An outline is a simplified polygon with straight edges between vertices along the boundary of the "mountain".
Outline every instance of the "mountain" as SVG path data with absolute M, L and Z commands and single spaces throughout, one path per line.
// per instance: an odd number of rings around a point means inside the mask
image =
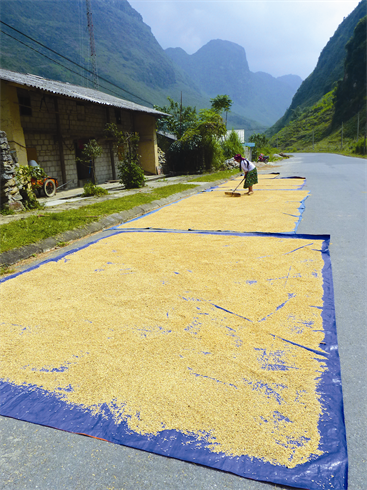
M 297 75 L 283 75 L 285 76 L 277 77 L 277 80 L 281 81 L 287 84 L 288 85 L 296 92 L 300 86 L 302 82 L 302 78 Z
M 345 47 L 347 43 L 352 36 L 355 28 L 358 23 L 366 14 L 366 0 L 362 0 L 349 16 L 344 19 L 321 53 L 314 71 L 303 82 L 295 94 L 288 109 L 282 117 L 269 131 L 269 134 L 274 134 L 286 125 L 295 114 L 299 114 L 302 110 L 315 104 L 327 93 L 331 91 L 338 81 L 344 77 L 344 65 L 347 53 Z
M 296 90 L 302 81 L 299 77 L 292 75 L 276 78 L 264 72 L 251 73 L 244 48 L 232 42 L 221 40 L 212 40 L 190 56 L 182 48 L 166 48 L 167 55 L 189 76 L 202 92 L 207 94 L 212 98 L 219 94 L 226 94 L 232 99 L 233 103 L 232 109 L 237 113 L 244 114 L 264 125 L 270 125 L 281 116 L 289 105 Z
M 302 109 L 279 131 L 271 139 L 269 143 L 285 151 L 291 152 L 296 151 L 323 151 L 362 155 L 366 155 L 366 142 L 365 137 L 367 105 L 367 16 L 364 16 L 357 24 L 351 37 L 346 44 L 346 55 L 343 72 L 343 76 L 337 83 L 336 87 L 323 96 L 316 104 Z
M 182 89 L 191 104 L 205 104 L 207 100 L 182 71 L 178 70 L 169 59 L 154 37 L 149 27 L 143 23 L 141 15 L 132 8 L 126 0 L 93 0 L 92 5 L 95 44 L 97 56 L 98 75 L 125 89 L 121 91 L 101 81 L 100 88 L 108 87 L 122 97 L 142 103 L 139 97 L 154 104 L 166 102 L 166 90 L 173 96 L 178 97 Z M 91 70 L 85 1 L 77 0 L 44 0 L 40 1 L 26 0 L 1 0 L 1 20 L 82 66 Z M 37 51 L 33 51 L 2 33 L 1 38 L 1 67 L 17 71 L 32 73 L 49 78 L 90 86 L 92 77 L 77 67 L 18 33 L 3 25 L 1 29 Z M 42 56 L 40 52 L 57 61 L 59 65 Z M 74 73 L 67 70 L 63 66 L 70 68 Z
M 346 45 L 346 49 L 347 53 L 344 65 L 344 74 L 343 79 L 339 81 L 335 93 L 335 114 L 333 120 L 333 128 L 348 120 L 359 112 L 362 112 L 362 118 L 366 116 L 367 92 L 367 16 L 364 16 L 356 25 L 353 35 Z M 363 120 L 359 121 L 363 124 Z
M 228 119 L 229 127 L 256 129 L 273 124 L 284 112 L 291 100 L 294 90 L 283 80 L 275 79 L 266 73 L 252 74 L 249 69 L 244 48 L 225 41 L 213 41 L 199 50 L 195 55 L 189 56 L 182 50 L 175 50 L 175 59 L 163 50 L 138 12 L 131 7 L 127 0 L 92 0 L 92 10 L 97 67 L 100 78 L 99 90 L 145 105 L 166 105 L 168 95 L 177 101 L 183 98 L 183 104 L 201 108 L 210 107 L 210 98 L 226 93 L 235 101 Z M 43 77 L 92 87 L 92 75 L 84 71 L 83 67 L 91 70 L 89 41 L 85 0 L 1 0 L 1 21 L 9 25 L 1 24 L 1 39 L 0 62 L 2 67 L 14 71 L 32 73 Z M 44 46 L 51 48 L 54 52 L 47 51 Z

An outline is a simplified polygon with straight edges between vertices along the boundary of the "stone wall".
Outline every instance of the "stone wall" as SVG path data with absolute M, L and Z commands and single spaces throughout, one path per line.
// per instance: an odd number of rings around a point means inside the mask
M 6 133 L 0 130 L 0 208 L 7 207 L 12 210 L 16 211 L 23 210 L 22 199 L 15 180 L 15 173 L 18 166 L 18 161 L 14 152 L 10 150 Z

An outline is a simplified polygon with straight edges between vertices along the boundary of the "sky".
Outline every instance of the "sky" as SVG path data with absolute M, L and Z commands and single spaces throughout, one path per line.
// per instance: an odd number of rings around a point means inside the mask
M 356 8 L 360 0 L 206 0 L 128 0 L 131 6 L 141 14 L 145 23 L 150 26 L 153 34 L 163 49 L 179 47 L 191 55 L 214 38 L 233 42 L 244 47 L 251 72 L 263 71 L 277 77 L 290 74 L 297 75 L 304 79 L 311 74 L 316 66 L 320 53 L 343 20 Z

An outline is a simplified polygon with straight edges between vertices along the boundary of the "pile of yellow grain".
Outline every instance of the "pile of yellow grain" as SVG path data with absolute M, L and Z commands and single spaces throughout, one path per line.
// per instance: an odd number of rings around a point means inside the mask
M 197 435 L 211 451 L 237 456 L 244 455 L 291 467 L 309 460 L 312 455 L 320 454 L 318 424 L 322 408 L 316 388 L 325 363 L 319 345 L 323 338 L 320 308 L 323 304 L 321 242 L 316 240 L 221 236 L 171 233 L 137 233 L 127 232 L 100 241 L 55 263 L 51 262 L 1 284 L 1 355 L 2 377 L 12 383 L 34 385 L 57 394 L 68 403 L 81 405 L 96 414 L 104 403 L 108 404 L 117 425 L 124 420 L 131 429 L 141 434 L 156 434 L 165 428 Z M 314 354 L 301 346 L 317 350 L 321 354 Z M 50 290 L 53 296 L 52 305 L 49 300 Z

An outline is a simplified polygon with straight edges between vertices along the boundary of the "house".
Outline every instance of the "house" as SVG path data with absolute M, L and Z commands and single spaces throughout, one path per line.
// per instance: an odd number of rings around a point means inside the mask
M 118 179 L 117 157 L 113 149 L 112 141 L 106 138 L 104 130 L 107 123 L 115 123 L 120 131 L 138 132 L 140 137 L 139 148 L 142 168 L 146 174 L 156 174 L 158 166 L 158 153 L 156 129 L 156 120 L 166 114 L 156 110 L 89 88 L 47 79 L 31 74 L 26 74 L 0 69 L 1 117 L 0 129 L 6 133 L 10 149 L 15 154 L 20 165 L 27 165 L 30 160 L 35 160 L 45 171 L 48 175 L 57 179 L 60 185 L 67 184 L 68 188 L 80 187 L 93 176 L 92 164 L 83 165 L 77 161 L 86 142 L 94 138 L 103 149 L 103 154 L 95 160 L 95 184 Z

